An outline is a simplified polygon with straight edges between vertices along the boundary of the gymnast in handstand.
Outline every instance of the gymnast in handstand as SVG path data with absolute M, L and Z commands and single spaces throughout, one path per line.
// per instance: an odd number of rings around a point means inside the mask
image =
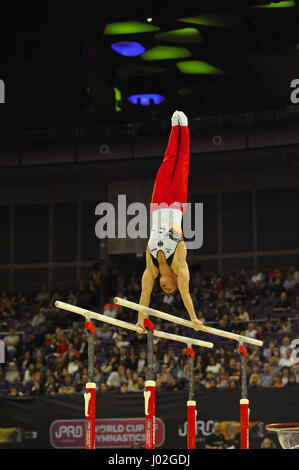
M 190 150 L 188 120 L 185 114 L 180 111 L 175 111 L 171 117 L 172 128 L 165 155 L 156 177 L 151 201 L 152 219 L 152 228 L 146 251 L 146 268 L 142 277 L 142 289 L 139 304 L 149 306 L 151 294 L 155 279 L 160 275 L 159 282 L 163 291 L 168 294 L 173 294 L 178 288 L 185 307 L 189 314 L 194 330 L 201 330 L 202 322 L 197 318 L 189 290 L 190 273 L 186 259 L 187 251 L 181 226 L 182 218 L 187 206 L 187 200 L 189 169 Z M 137 325 L 143 328 L 144 314 L 139 311 Z

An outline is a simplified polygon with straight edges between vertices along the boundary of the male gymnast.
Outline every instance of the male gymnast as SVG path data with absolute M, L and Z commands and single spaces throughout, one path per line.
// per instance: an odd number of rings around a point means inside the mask
M 156 177 L 151 201 L 152 219 L 152 227 L 146 251 L 146 267 L 142 277 L 142 289 L 139 304 L 149 306 L 151 294 L 155 279 L 160 275 L 159 282 L 163 291 L 168 294 L 172 294 L 178 289 L 185 307 L 189 314 L 194 330 L 200 330 L 203 325 L 196 315 L 189 289 L 190 274 L 186 259 L 187 251 L 181 226 L 182 218 L 187 206 L 187 200 L 189 169 L 190 150 L 188 120 L 185 114 L 181 111 L 174 111 L 171 120 L 172 127 L 165 155 Z M 144 313 L 139 311 L 137 325 L 143 328 Z

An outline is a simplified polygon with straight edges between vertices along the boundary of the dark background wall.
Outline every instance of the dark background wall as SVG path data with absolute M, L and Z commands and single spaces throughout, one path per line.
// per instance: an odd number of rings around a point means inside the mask
M 95 234 L 95 225 L 99 217 L 94 214 L 97 203 L 108 201 L 115 203 L 118 194 L 127 194 L 130 200 L 149 202 L 155 176 L 168 140 L 169 126 L 160 132 L 139 134 L 134 139 L 135 152 L 133 156 L 124 148 L 119 154 L 124 137 L 119 134 L 108 138 L 119 151 L 101 158 L 98 153 L 97 158 L 88 156 L 88 145 L 82 142 L 82 153 L 88 161 L 69 161 L 65 153 L 59 153 L 59 139 L 53 139 L 54 146 L 44 142 L 39 143 L 39 149 L 31 142 L 27 153 L 31 159 L 35 149 L 38 160 L 30 164 L 22 161 L 17 164 L 3 165 L 0 174 L 0 215 L 1 219 L 0 268 L 0 286 L 13 288 L 24 284 L 37 285 L 47 281 L 51 287 L 71 284 L 85 278 L 91 263 L 100 259 L 105 260 L 109 254 L 121 263 L 122 254 L 132 253 L 133 261 L 136 254 L 144 251 L 147 240 L 110 242 L 98 239 Z M 243 266 L 250 268 L 257 265 L 266 270 L 278 264 L 281 268 L 298 264 L 298 145 L 267 146 L 267 136 L 263 148 L 238 143 L 238 135 L 232 131 L 229 140 L 223 129 L 206 130 L 206 138 L 203 133 L 191 128 L 191 156 L 189 186 L 189 201 L 204 203 L 204 242 L 201 250 L 189 250 L 189 263 L 199 265 L 203 272 L 214 270 L 224 273 L 236 270 Z M 211 142 L 219 133 L 224 141 L 219 151 Z M 99 149 L 105 141 L 99 136 L 94 138 L 94 148 Z M 137 148 L 144 151 L 144 158 L 137 158 L 136 153 Z M 50 148 L 54 159 L 50 164 L 47 156 Z M 252 129 L 247 128 L 244 134 L 247 138 Z M 292 137 L 293 124 L 287 129 Z

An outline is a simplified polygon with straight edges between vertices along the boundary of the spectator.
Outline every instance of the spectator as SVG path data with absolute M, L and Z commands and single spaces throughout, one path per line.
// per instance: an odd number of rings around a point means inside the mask
M 269 361 L 271 366 L 272 375 L 274 373 L 278 373 L 281 369 L 281 367 L 279 363 L 280 361 L 280 357 L 275 355 L 271 356 L 271 357 Z
M 279 301 L 277 303 L 273 309 L 274 311 L 279 312 L 279 311 L 284 312 L 290 308 L 290 303 L 287 297 L 287 296 L 286 292 L 281 292 Z
M 172 374 L 169 374 L 167 382 L 165 384 L 165 390 L 170 392 L 177 391 L 178 389 L 176 381 Z
M 288 382 L 284 385 L 287 386 L 292 386 L 297 384 L 296 375 L 295 373 L 291 372 L 290 371 L 288 378 Z
M 266 360 L 270 358 L 273 354 L 273 350 L 276 344 L 277 343 L 273 340 L 270 340 L 268 344 L 269 345 L 265 347 L 262 354 L 263 354 L 263 356 Z
M 101 367 L 101 371 L 103 374 L 107 374 L 112 372 L 112 371 L 116 370 L 118 359 L 118 358 L 115 354 L 111 356 L 108 361 L 105 362 Z
M 13 306 L 13 303 L 11 299 L 7 299 L 2 303 L 1 308 L 2 317 L 6 320 L 14 320 L 12 319 L 16 316 L 16 312 Z
M 257 267 L 256 266 L 253 270 L 253 271 L 251 279 L 254 284 L 258 282 L 262 282 L 264 279 L 264 275 L 259 271 Z
M 79 356 L 80 356 L 80 360 L 83 361 L 88 359 L 88 340 L 87 335 L 84 331 L 81 336 L 81 341 L 80 346 L 78 350 Z
M 288 317 L 283 316 L 279 319 L 277 327 L 277 333 L 282 333 L 289 334 L 291 330 L 291 325 L 287 318 Z
M 119 365 L 117 371 L 112 371 L 109 376 L 106 382 L 110 390 L 111 389 L 120 388 L 121 384 L 123 383 L 127 383 L 127 380 L 125 372 L 125 366 L 121 365 Z
M 6 372 L 5 379 L 7 382 L 12 383 L 18 380 L 20 380 L 20 373 L 16 366 L 15 362 L 10 362 L 8 371 Z
M 55 376 L 52 374 L 48 376 L 44 384 L 45 394 L 48 395 L 53 395 L 57 393 L 59 386 L 58 382 L 56 380 Z
M 239 305 L 237 308 L 237 314 L 241 322 L 248 322 L 249 320 L 249 315 L 247 311 L 246 311 L 242 305 Z
M 188 383 L 190 376 L 190 372 L 189 365 L 187 362 L 181 369 L 180 367 L 176 374 L 177 382 L 181 389 L 187 383 Z M 196 373 L 198 373 L 198 366 L 195 372 Z
M 73 290 L 70 290 L 66 302 L 72 305 L 75 305 L 76 306 L 78 302 L 77 296 Z
M 58 393 L 61 394 L 73 394 L 76 392 L 75 388 L 72 384 L 72 376 L 69 374 L 67 374 L 64 378 L 63 384 L 58 388 Z
M 283 368 L 282 366 L 281 373 L 281 380 L 284 386 L 285 385 L 288 383 L 290 374 L 290 368 L 286 366 L 284 366 Z
M 40 308 L 36 315 L 33 318 L 31 324 L 33 328 L 37 328 L 38 327 L 46 322 L 46 317 L 43 308 Z
M 216 358 L 212 356 L 209 360 L 209 363 L 206 368 L 206 372 L 210 371 L 215 375 L 217 375 L 221 366 L 222 365 L 218 362 L 216 362 Z
M 271 321 L 266 321 L 265 325 L 264 326 L 264 332 L 265 338 L 270 336 L 271 337 L 276 331 L 276 326 L 273 325 Z
M 202 385 L 206 388 L 208 388 L 210 384 L 210 381 L 214 379 L 215 379 L 214 375 L 211 371 L 207 371 L 205 374 L 205 376 L 201 382 Z
M 161 372 L 157 374 L 157 378 L 161 381 L 162 385 L 164 383 L 165 385 L 168 381 L 168 377 L 169 379 L 170 373 L 168 372 L 168 368 L 167 364 L 163 363 L 161 367 Z
M 112 338 L 112 339 L 118 348 L 121 348 L 129 346 L 130 344 L 127 338 L 127 334 L 122 327 L 118 327 L 116 332 L 113 333 Z
M 23 380 L 23 385 L 26 385 L 26 383 L 30 382 L 33 380 L 33 376 L 35 372 L 35 364 L 33 363 L 29 363 L 27 368 L 25 370 Z
M 56 334 L 57 340 L 57 345 L 56 352 L 61 355 L 64 356 L 67 351 L 69 348 L 69 342 L 67 336 L 61 332 L 57 336 Z M 86 337 L 86 334 L 85 335 Z
M 128 392 L 128 387 L 127 383 L 122 383 L 120 388 L 120 392 L 123 394 L 129 393 Z
M 170 346 L 168 349 L 167 353 L 164 354 L 163 361 L 165 363 L 169 363 L 169 362 L 172 358 L 177 364 L 178 358 L 175 354 L 175 351 L 173 346 Z
M 139 391 L 138 384 L 138 377 L 139 377 L 137 372 L 133 372 L 133 373 L 129 379 L 128 377 L 128 391 L 131 392 L 135 392 Z
M 218 351 L 217 354 L 217 362 L 221 364 L 221 365 L 226 367 L 228 365 L 229 357 L 227 353 L 225 348 L 221 346 L 220 346 Z M 199 357 L 201 357 L 200 355 Z
M 9 393 L 8 396 L 10 397 L 14 397 L 23 396 L 23 393 L 20 391 L 19 391 L 17 387 L 13 386 L 12 385 L 9 389 Z
M 109 325 L 110 324 L 104 323 L 102 327 L 100 328 L 95 328 L 97 334 L 100 340 L 108 340 L 112 338 L 112 331 Z
M 254 345 L 251 349 L 251 353 L 248 356 L 248 361 L 249 361 L 252 366 L 260 361 L 260 351 L 259 347 L 256 346 L 255 348 Z
M 147 355 L 145 350 L 141 350 L 139 354 L 139 358 L 137 362 L 137 371 L 140 375 L 141 372 L 144 372 L 147 361 Z
M 279 366 L 282 367 L 286 366 L 287 367 L 292 367 L 293 363 L 292 354 L 292 350 L 291 348 L 287 348 L 285 352 L 285 357 L 280 358 L 279 362 Z
M 127 360 L 127 365 L 130 369 L 135 370 L 137 370 L 138 358 L 136 355 L 134 348 L 131 347 L 129 351 L 129 354 Z M 155 359 L 157 362 L 157 358 L 155 354 Z
M 257 373 L 253 373 L 250 375 L 249 382 L 249 387 L 253 387 L 260 386 L 261 384 L 260 378 L 258 374 Z
M 77 389 L 75 390 L 80 393 L 85 393 L 86 391 L 86 385 L 88 382 L 88 374 L 86 373 L 82 373 L 81 379 L 81 383 L 79 384 Z
M 246 329 L 245 331 L 245 335 L 251 338 L 256 338 L 257 332 L 257 331 L 253 322 L 250 322 L 248 325 L 247 331 Z
M 49 301 L 50 295 L 50 294 L 47 288 L 46 284 L 43 283 L 40 291 L 37 295 L 35 300 L 37 301 L 35 302 L 41 303 L 39 304 Z
M 229 383 L 229 389 L 232 390 L 236 390 L 238 387 L 238 381 L 232 379 L 232 381 L 230 378 Z
M 276 449 L 276 446 L 274 442 L 269 438 L 265 438 L 262 442 L 260 448 L 263 449 Z
M 206 437 L 205 449 L 224 449 L 225 447 L 225 437 L 220 431 L 220 422 L 215 420 L 212 433 Z
M 265 387 L 269 387 L 271 383 L 272 377 L 272 375 L 271 366 L 269 362 L 265 362 L 263 368 L 263 372 L 261 372 L 260 376 L 260 380 L 261 386 Z
M 280 388 L 284 386 L 284 384 L 282 382 L 281 377 L 279 373 L 274 373 L 272 376 L 270 386 L 270 388 Z
M 104 307 L 103 314 L 108 316 L 112 318 L 116 318 L 117 316 L 118 307 L 115 303 L 114 305 L 114 299 L 111 297 L 109 301 Z
M 44 393 L 44 391 L 41 385 L 40 381 L 36 380 L 35 380 L 30 390 L 30 395 L 43 395 Z
M 257 328 L 256 339 L 257 339 L 261 341 L 264 341 L 265 340 L 265 336 L 264 329 L 263 325 L 259 325 L 261 324 L 257 325 L 256 330 Z
M 294 289 L 296 285 L 296 281 L 293 277 L 291 272 L 288 272 L 286 276 L 286 278 L 284 282 L 283 283 L 283 288 L 284 288 L 286 292 L 290 292 L 290 291 L 294 290 Z
M 94 373 L 93 382 L 96 383 L 96 387 L 98 390 L 100 386 L 104 381 L 104 376 L 101 372 L 99 368 L 100 367 L 94 367 L 93 372 L 94 370 Z
M 67 366 L 67 370 L 69 374 L 69 375 L 73 376 L 73 374 L 79 370 L 80 366 L 80 362 L 78 358 L 74 355 L 70 361 L 69 361 Z
M 144 391 L 144 381 L 143 377 L 139 376 L 138 375 L 137 386 L 137 391 L 142 392 Z
M 290 347 L 291 342 L 289 336 L 286 336 L 282 338 L 282 343 L 280 347 L 280 354 L 281 358 L 285 358 L 286 356 L 286 352 Z
M 19 343 L 19 337 L 16 333 L 14 328 L 10 328 L 9 333 L 9 335 L 5 336 L 4 339 L 4 343 L 6 348 L 7 354 L 9 359 L 12 359 L 15 355 L 16 354 Z
M 224 388 L 228 388 L 229 384 L 229 380 L 227 374 L 228 373 L 223 372 L 221 373 L 219 373 L 219 379 L 218 381 L 217 388 L 223 389 Z

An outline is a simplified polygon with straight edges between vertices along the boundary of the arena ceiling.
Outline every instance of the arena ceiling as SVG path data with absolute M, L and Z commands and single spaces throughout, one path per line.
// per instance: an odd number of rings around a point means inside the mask
M 174 106 L 185 110 L 192 116 L 284 108 L 290 105 L 290 83 L 295 78 L 299 78 L 299 31 L 298 0 L 277 2 L 265 0 L 219 1 L 211 0 L 175 3 L 161 0 L 161 2 L 142 2 L 137 8 L 133 2 L 113 3 L 97 9 L 85 3 L 79 7 L 75 5 L 67 11 L 59 12 L 53 7 L 20 5 L 17 14 L 12 10 L 3 11 L 0 32 L 2 61 L 30 61 L 37 65 L 46 59 L 57 60 L 80 60 L 88 72 L 94 66 L 95 79 L 99 84 L 99 95 L 103 79 L 107 85 L 99 99 L 99 111 L 105 101 L 121 99 L 123 109 L 135 107 L 128 100 L 131 95 L 151 93 L 161 95 L 166 99 L 156 106 L 166 117 Z M 127 43 L 134 42 L 142 46 L 144 52 L 140 55 L 130 56 L 122 55 L 110 46 L 116 43 Z M 83 89 L 84 79 L 73 76 Z M 116 113 L 118 121 L 122 112 Z
M 254 1 L 242 1 L 242 8 L 236 8 L 235 3 L 230 9 L 230 2 L 210 2 L 202 7 L 182 7 L 173 8 L 170 1 L 168 15 L 159 11 L 150 15 L 150 11 L 138 20 L 150 28 L 148 32 L 125 34 L 119 34 L 110 27 L 118 23 L 111 17 L 104 31 L 101 43 L 109 59 L 111 77 L 116 81 L 125 97 L 138 93 L 160 93 L 168 102 L 180 104 L 196 111 L 203 107 L 208 112 L 219 112 L 221 108 L 233 110 L 267 109 L 282 106 L 289 101 L 291 80 L 299 76 L 299 20 L 296 2 L 258 3 Z M 146 51 L 137 57 L 123 57 L 111 48 L 110 44 L 130 40 L 142 44 Z M 132 19 L 132 15 L 128 15 L 127 20 Z

